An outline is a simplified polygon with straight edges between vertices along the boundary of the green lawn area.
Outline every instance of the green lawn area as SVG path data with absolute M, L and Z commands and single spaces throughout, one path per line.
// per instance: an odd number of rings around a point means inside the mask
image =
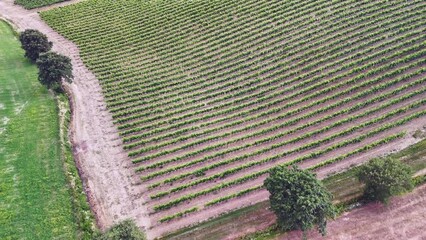
M 54 97 L 43 87 L 38 83 L 36 66 L 23 57 L 24 53 L 12 29 L 4 22 L 0 20 L 0 239 L 76 239 L 77 225 L 74 218 L 70 195 L 63 167 L 60 148 L 58 110 Z

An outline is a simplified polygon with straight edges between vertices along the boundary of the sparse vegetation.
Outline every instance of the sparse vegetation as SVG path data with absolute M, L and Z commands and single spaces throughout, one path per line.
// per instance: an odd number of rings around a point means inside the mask
M 146 240 L 146 238 L 143 232 L 137 227 L 133 221 L 129 220 L 125 220 L 113 226 L 104 233 L 100 234 L 93 239 L 97 240 Z

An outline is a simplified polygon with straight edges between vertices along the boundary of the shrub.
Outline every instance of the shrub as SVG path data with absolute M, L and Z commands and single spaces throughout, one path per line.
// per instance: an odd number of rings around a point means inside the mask
M 372 160 L 368 163 L 360 167 L 357 175 L 360 181 L 366 184 L 364 195 L 365 199 L 373 201 L 379 201 L 383 203 L 387 203 L 390 197 L 413 189 L 413 183 L 411 177 L 411 168 L 407 165 L 396 159 L 388 158 L 377 158 Z
M 106 232 L 95 237 L 95 240 L 145 240 L 146 238 L 143 232 L 135 225 L 133 221 L 129 220 L 125 220 L 113 226 L 108 230 Z

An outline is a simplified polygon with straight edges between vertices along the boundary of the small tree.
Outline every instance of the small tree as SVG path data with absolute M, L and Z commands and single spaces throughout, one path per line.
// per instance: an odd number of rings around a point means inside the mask
M 335 213 L 335 209 L 331 202 L 332 196 L 326 189 L 321 182 L 317 180 L 315 175 L 307 171 L 299 169 L 295 166 L 291 169 L 282 166 L 278 166 L 270 171 L 270 176 L 263 182 L 270 194 L 270 204 L 277 217 L 277 225 L 283 230 L 302 230 L 304 238 L 306 238 L 306 231 L 317 225 L 320 233 L 324 236 L 326 232 L 327 217 L 334 217 Z
M 100 234 L 93 239 L 97 240 L 145 240 L 146 238 L 143 232 L 130 220 L 126 220 L 124 221 L 119 223 L 113 226 L 103 234 Z
M 388 158 L 377 158 L 372 160 L 359 168 L 357 175 L 360 181 L 365 183 L 366 186 L 364 194 L 365 199 L 375 201 L 379 201 L 386 204 L 391 196 L 399 194 L 413 189 L 413 185 L 411 177 L 411 168 L 407 165 L 396 159 Z
M 25 50 L 25 56 L 29 58 L 31 61 L 35 62 L 38 58 L 41 53 L 49 52 L 52 47 L 52 42 L 49 42 L 47 36 L 37 30 L 29 29 L 28 29 L 26 30 L 20 34 L 19 39 L 21 43 L 21 47 Z
M 73 78 L 72 71 L 72 66 L 70 58 L 53 52 L 49 52 L 41 54 L 39 58 L 36 62 L 38 66 L 39 70 L 39 76 L 38 78 L 41 83 L 49 88 L 56 89 L 61 89 L 61 83 L 63 79 L 71 83 Z

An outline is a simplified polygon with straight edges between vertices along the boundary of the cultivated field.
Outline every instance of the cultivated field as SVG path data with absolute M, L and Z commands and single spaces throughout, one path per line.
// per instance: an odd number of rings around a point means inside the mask
M 17 4 L 23 6 L 24 8 L 31 9 L 46 6 L 56 3 L 67 1 L 70 1 L 68 0 L 15 0 L 15 4 Z
M 414 143 L 412 133 L 426 121 L 426 47 L 426 6 L 423 1 L 312 1 L 230 1 L 121 1 L 93 0 L 41 13 L 42 18 L 54 29 L 78 45 L 84 63 L 95 73 L 101 84 L 108 107 L 118 128 L 135 171 L 146 190 L 140 193 L 140 201 L 146 203 L 151 219 L 150 231 L 157 235 L 267 198 L 267 193 L 261 186 L 270 168 L 279 164 L 289 165 L 295 163 L 324 175 L 367 160 L 371 157 Z

